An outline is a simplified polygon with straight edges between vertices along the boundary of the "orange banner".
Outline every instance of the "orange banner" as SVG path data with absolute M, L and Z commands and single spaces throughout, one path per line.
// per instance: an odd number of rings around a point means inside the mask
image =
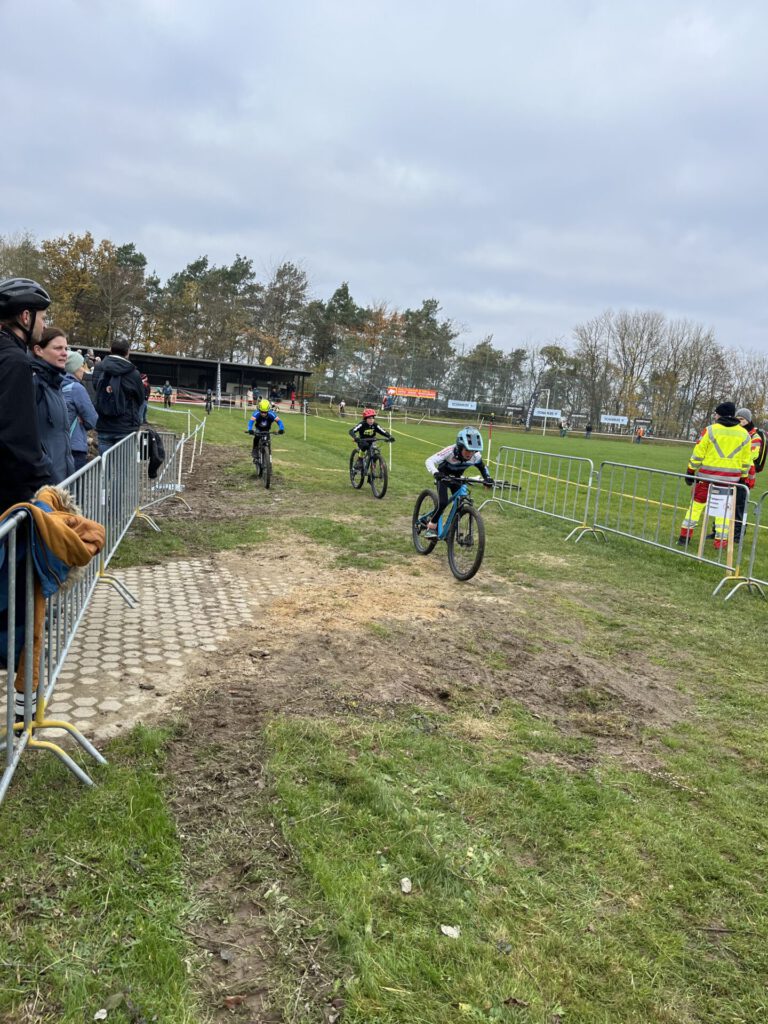
M 422 389 L 402 387 L 388 387 L 387 394 L 391 396 L 406 397 L 412 397 L 430 399 L 437 399 L 437 394 L 436 390 Z

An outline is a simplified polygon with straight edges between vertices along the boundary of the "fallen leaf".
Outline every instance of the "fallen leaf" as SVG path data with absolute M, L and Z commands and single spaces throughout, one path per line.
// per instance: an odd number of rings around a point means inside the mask
M 529 1003 L 525 1001 L 513 996 L 511 996 L 503 1001 L 503 1005 L 508 1006 L 522 1008 L 528 1007 Z
M 224 998 L 224 1004 L 228 1009 L 233 1009 L 241 1005 L 245 1002 L 245 996 L 241 995 L 236 995 L 232 996 L 228 996 Z
M 400 881 L 400 885 L 401 891 L 405 894 L 410 894 L 412 891 L 412 884 L 411 880 L 407 877 L 403 877 Z
M 458 938 L 460 935 L 460 926 L 441 925 L 440 928 L 441 932 L 445 935 L 452 938 Z

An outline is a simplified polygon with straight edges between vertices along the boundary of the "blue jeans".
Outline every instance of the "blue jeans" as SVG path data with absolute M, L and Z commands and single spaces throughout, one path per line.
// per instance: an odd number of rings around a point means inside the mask
M 128 434 L 122 434 L 118 435 L 112 434 L 108 434 L 104 432 L 99 432 L 98 439 L 99 454 L 103 456 L 108 450 L 124 438 Z

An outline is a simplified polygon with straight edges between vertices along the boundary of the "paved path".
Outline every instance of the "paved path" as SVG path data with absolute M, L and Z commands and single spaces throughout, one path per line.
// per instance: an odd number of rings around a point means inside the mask
M 235 573 L 220 561 L 206 559 L 168 562 L 157 566 L 143 566 L 119 571 L 119 578 L 138 599 L 138 606 L 131 610 L 110 586 L 98 585 L 58 679 L 48 711 L 49 717 L 68 719 L 90 738 L 105 738 L 176 703 L 184 688 L 184 667 L 192 652 L 209 652 L 214 659 L 232 631 L 255 621 L 257 607 L 289 590 L 291 583 L 274 578 L 273 571 L 259 570 L 257 557 L 248 557 L 247 572 Z

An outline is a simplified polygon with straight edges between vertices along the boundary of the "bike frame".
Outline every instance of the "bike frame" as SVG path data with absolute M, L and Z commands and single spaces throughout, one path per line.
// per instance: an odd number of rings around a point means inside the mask
M 438 523 L 438 539 L 442 540 L 446 540 L 452 523 L 462 499 L 469 498 L 471 503 L 471 497 L 469 489 L 466 483 L 462 483 L 459 489 L 453 494 L 450 505 L 447 507 Z M 430 516 L 425 516 L 423 521 L 427 522 Z

